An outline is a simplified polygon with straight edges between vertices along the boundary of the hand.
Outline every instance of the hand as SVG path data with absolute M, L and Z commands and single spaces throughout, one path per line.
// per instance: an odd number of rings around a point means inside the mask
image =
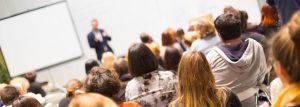
M 97 36 L 95 36 L 94 40 L 95 42 L 99 42 L 100 40 L 101 39 Z
M 105 30 L 103 33 L 103 36 L 109 36 L 109 35 Z

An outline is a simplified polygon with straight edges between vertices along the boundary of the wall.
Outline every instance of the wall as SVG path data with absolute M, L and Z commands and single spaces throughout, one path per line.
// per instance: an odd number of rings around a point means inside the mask
M 67 0 L 77 31 L 79 40 L 82 47 L 84 55 L 80 58 L 66 63 L 45 69 L 38 72 L 38 81 L 50 81 L 56 84 L 62 85 L 66 83 L 68 80 L 73 78 L 84 79 L 85 75 L 84 70 L 84 62 L 90 58 L 97 58 L 94 50 L 89 48 L 86 37 L 87 34 L 90 30 L 90 20 L 94 18 L 98 19 L 101 27 L 105 28 L 112 36 L 113 41 L 110 43 L 118 56 L 125 53 L 129 44 L 134 41 L 139 41 L 139 34 L 142 32 L 149 32 L 154 38 L 154 40 L 160 42 L 160 34 L 166 27 L 171 26 L 175 28 L 181 27 L 187 30 L 188 24 L 188 20 L 203 15 L 213 12 L 214 17 L 222 12 L 223 5 L 236 5 L 233 7 L 239 7 L 246 10 L 249 10 L 250 21 L 256 22 L 260 19 L 258 5 L 256 0 L 222 0 L 224 1 L 216 0 Z M 62 0 L 0 0 L 0 18 L 41 6 L 53 3 Z

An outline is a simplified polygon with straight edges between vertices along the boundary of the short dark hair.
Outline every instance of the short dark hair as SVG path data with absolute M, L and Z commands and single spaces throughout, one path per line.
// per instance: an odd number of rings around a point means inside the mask
M 153 40 L 151 36 L 147 33 L 144 32 L 140 34 L 140 38 L 143 43 L 149 43 L 153 42 Z
M 182 55 L 181 54 L 179 50 L 174 47 L 167 47 L 166 50 L 164 58 L 164 65 L 167 70 L 172 70 L 177 71 L 178 65 L 180 61 Z
M 130 46 L 128 53 L 129 71 L 133 76 L 140 76 L 147 73 L 151 72 L 157 69 L 158 67 L 158 61 L 155 56 L 147 46 L 143 44 L 139 43 L 136 43 L 138 44 L 134 44 L 131 48 Z
M 16 87 L 8 85 L 9 86 L 6 86 L 2 89 L 0 94 L 2 102 L 6 105 L 11 105 L 15 99 L 16 99 L 20 96 L 20 92 L 18 91 Z
M 94 67 L 90 72 L 87 77 L 84 83 L 84 87 L 86 92 L 91 92 L 98 93 L 104 95 L 108 97 L 113 97 L 113 95 L 119 92 L 121 84 L 117 74 L 113 71 L 105 68 L 98 67 Z
M 86 74 L 89 74 L 90 71 L 93 67 L 98 66 L 99 66 L 99 65 L 97 61 L 98 60 L 92 59 L 90 59 L 86 61 L 85 64 L 85 68 Z
M 36 72 L 34 71 L 30 72 L 29 72 L 25 74 L 25 78 L 31 83 L 35 82 L 36 78 Z
M 40 102 L 36 99 L 32 97 L 28 96 L 22 96 L 18 98 L 13 102 L 12 107 L 43 107 L 41 103 L 38 103 Z
M 120 77 L 123 75 L 128 73 L 128 62 L 123 58 L 119 58 L 114 64 L 114 68 Z
M 226 41 L 226 40 L 230 40 L 235 39 L 241 36 L 241 20 L 238 18 L 233 15 L 235 14 L 230 13 L 227 13 L 223 14 L 217 17 L 214 22 L 216 30 L 218 31 L 219 35 L 222 39 Z
M 180 38 L 184 38 L 183 37 L 185 34 L 184 30 L 182 28 L 178 28 L 176 32 L 176 36 Z
M 241 29 L 243 33 L 245 30 L 246 30 L 248 21 L 248 13 L 245 11 L 241 10 L 240 12 L 239 10 L 241 22 Z

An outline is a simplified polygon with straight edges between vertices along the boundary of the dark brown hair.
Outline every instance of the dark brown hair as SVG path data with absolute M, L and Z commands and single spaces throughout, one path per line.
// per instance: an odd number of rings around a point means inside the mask
M 86 79 L 84 83 L 84 88 L 86 92 L 91 92 L 98 93 L 104 95 L 108 97 L 112 97 L 115 94 L 119 92 L 121 84 L 118 76 L 115 72 L 105 68 L 97 67 L 93 67 Z
M 234 15 L 235 14 L 230 13 L 227 13 L 223 14 L 217 17 L 214 22 L 215 27 L 219 34 L 222 39 L 226 41 L 226 40 L 230 40 L 235 39 L 239 37 L 240 37 L 241 33 L 241 20 Z
M 300 81 L 300 71 L 299 73 L 300 67 L 300 20 L 300 11 L 296 12 L 288 24 L 281 29 L 274 37 L 272 41 L 272 45 L 271 52 L 272 53 L 275 60 L 279 61 L 287 73 L 288 77 L 288 81 L 291 83 L 299 83 Z
M 8 85 L 9 86 L 5 86 L 1 91 L 0 94 L 2 102 L 6 105 L 8 105 L 12 104 L 14 100 L 20 96 L 20 94 L 16 87 Z
M 151 36 L 147 33 L 144 32 L 140 34 L 140 38 L 143 43 L 149 43 L 153 42 L 153 40 Z
M 166 70 L 173 70 L 177 72 L 178 65 L 180 61 L 182 55 L 181 54 L 179 50 L 173 47 L 167 47 L 166 50 L 164 58 L 164 60 L 165 58 L 164 63 Z
M 167 29 L 167 30 L 162 33 L 162 45 L 165 46 L 169 46 L 173 45 L 176 41 L 175 36 L 176 34 L 174 30 L 170 28 Z
M 42 104 L 39 103 L 38 100 L 35 99 L 35 98 L 28 96 L 22 96 L 18 98 L 13 102 L 12 107 L 43 107 Z
M 138 44 L 134 44 L 133 46 L 129 48 L 128 55 L 129 68 L 129 72 L 134 76 L 140 76 L 144 74 L 148 73 L 157 69 L 158 67 L 158 62 L 155 56 L 146 45 L 139 43 Z

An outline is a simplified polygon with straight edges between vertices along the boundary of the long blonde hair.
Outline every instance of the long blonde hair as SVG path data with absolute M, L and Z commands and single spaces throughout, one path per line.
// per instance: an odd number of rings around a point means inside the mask
M 170 107 L 176 107 L 180 104 L 180 107 L 225 107 L 227 102 L 227 93 L 226 89 L 222 88 L 217 88 L 215 84 L 215 80 L 208 62 L 207 61 L 203 53 L 199 52 L 192 51 L 184 54 L 180 62 L 178 70 L 178 88 L 177 97 L 170 105 Z

